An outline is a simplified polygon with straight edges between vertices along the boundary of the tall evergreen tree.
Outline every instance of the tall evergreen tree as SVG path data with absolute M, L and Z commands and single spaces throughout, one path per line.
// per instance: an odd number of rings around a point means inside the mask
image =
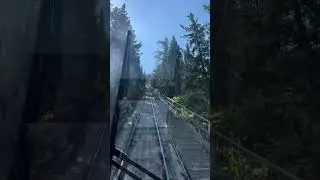
M 314 138 L 319 137 L 319 115 L 315 111 L 318 107 L 314 102 L 319 96 L 318 81 L 319 74 L 315 67 L 319 67 L 319 61 L 316 60 L 319 55 L 319 38 L 317 34 L 319 26 L 315 19 L 319 18 L 319 1 L 305 1 L 289 0 L 279 1 L 273 0 L 247 1 L 243 0 L 233 1 L 227 0 L 216 6 L 214 13 L 218 20 L 215 24 L 216 28 L 213 73 L 214 71 L 213 83 L 216 112 L 222 112 L 226 116 L 215 129 L 226 134 L 231 133 L 240 140 L 243 145 L 267 158 L 271 161 L 303 179 L 319 179 L 319 173 L 315 170 L 319 165 L 319 160 L 313 161 L 311 157 L 320 151 L 319 146 L 312 146 L 315 142 Z M 229 126 L 219 126 L 224 123 Z M 275 171 L 279 177 L 279 172 Z
M 186 49 L 180 48 L 174 35 L 169 43 L 168 37 L 163 41 L 159 41 L 161 48 L 156 54 L 156 59 L 158 59 L 158 65 L 153 74 L 155 78 L 153 85 L 156 85 L 160 92 L 167 96 L 171 97 L 180 95 L 185 97 L 186 101 L 184 102 L 186 106 L 190 107 L 204 114 L 208 114 L 209 104 L 209 66 L 210 62 L 209 43 L 209 24 L 200 24 L 193 14 L 187 15 L 191 23 L 187 26 L 181 26 L 185 31 L 186 34 L 183 36 L 187 41 Z M 195 106 L 196 102 L 201 102 L 204 106 Z M 162 78 L 162 83 L 157 79 Z
M 145 76 L 141 64 L 140 59 L 141 53 L 140 49 L 143 43 L 137 41 L 134 29 L 132 28 L 125 4 L 120 7 L 115 6 L 111 10 L 110 15 L 110 21 L 111 33 L 116 37 L 121 40 L 125 40 L 127 32 L 130 30 L 132 33 L 131 39 L 129 47 L 129 54 L 128 58 L 129 62 L 129 78 L 130 78 L 128 90 L 128 98 L 135 99 L 139 98 L 142 94 L 145 87 Z
M 199 67 L 199 70 L 204 78 L 209 79 L 209 63 L 210 59 L 209 44 L 209 40 L 206 33 L 207 33 L 207 25 L 205 24 L 203 25 L 199 23 L 192 13 L 191 12 L 188 16 L 188 17 L 191 23 L 188 27 L 181 25 L 181 27 L 185 30 L 186 34 L 186 35 L 182 36 L 185 37 L 188 41 L 190 48 L 190 50 L 194 53 L 195 57 L 195 62 L 197 66 L 197 71 Z

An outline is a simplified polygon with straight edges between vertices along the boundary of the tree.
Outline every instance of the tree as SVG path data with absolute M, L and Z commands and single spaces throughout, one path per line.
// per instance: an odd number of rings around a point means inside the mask
M 168 95 L 168 80 L 170 77 L 169 78 L 168 61 L 169 42 L 168 38 L 166 38 L 162 41 L 158 41 L 157 43 L 161 46 L 161 50 L 158 50 L 155 55 L 156 60 L 157 58 L 158 64 L 155 70 L 153 71 L 156 73 L 154 77 L 154 81 L 156 81 L 153 83 L 164 95 Z
M 109 32 L 118 38 L 118 39 L 123 40 L 125 39 L 126 35 L 129 30 L 132 32 L 131 40 L 131 44 L 129 46 L 129 53 L 128 57 L 129 65 L 129 74 L 130 80 L 128 86 L 128 91 L 127 98 L 132 99 L 137 99 L 141 97 L 143 93 L 145 86 L 145 76 L 141 66 L 140 59 L 141 54 L 140 50 L 142 43 L 137 41 L 136 35 L 134 30 L 131 25 L 126 8 L 126 4 L 124 4 L 120 7 L 115 6 L 111 9 L 110 18 L 110 22 L 111 32 Z
M 154 79 L 152 85 L 160 90 L 161 93 L 169 97 L 180 96 L 186 97 L 185 100 L 185 105 L 203 114 L 207 115 L 209 111 L 209 67 L 210 63 L 209 42 L 209 27 L 208 23 L 201 25 L 191 12 L 188 16 L 190 23 L 188 26 L 181 26 L 185 31 L 186 35 L 182 36 L 188 41 L 185 49 L 180 48 L 175 37 L 173 36 L 169 44 L 168 38 L 158 42 L 161 46 L 161 49 L 157 51 L 155 56 L 158 61 L 158 64 L 153 74 Z M 202 106 L 195 106 L 195 102 L 199 102 L 199 104 L 205 104 Z
M 209 79 L 209 63 L 210 59 L 209 44 L 209 39 L 206 37 L 207 25 L 201 25 L 198 21 L 191 12 L 187 17 L 188 17 L 191 23 L 188 27 L 186 27 L 182 25 L 180 26 L 185 30 L 186 34 L 186 35 L 182 36 L 185 37 L 188 41 L 191 52 L 194 53 L 195 57 L 196 68 L 200 70 L 201 74 L 204 78 Z
M 315 9 L 319 8 L 319 3 L 315 1 L 299 1 L 293 0 L 277 1 L 273 0 L 249 1 L 239 0 L 231 1 L 218 2 L 214 11 L 218 21 L 214 22 L 216 27 L 214 47 L 213 76 L 213 92 L 215 108 L 215 112 L 224 114 L 224 118 L 220 118 L 220 126 L 216 125 L 215 129 L 226 134 L 232 134 L 246 147 L 263 156 L 292 173 L 304 179 L 318 179 L 315 169 L 319 164 L 311 160 L 311 152 L 316 153 L 320 150 L 311 144 L 316 143 L 314 139 L 318 131 L 318 113 L 314 112 L 318 107 L 313 100 L 319 97 L 318 88 L 315 84 L 319 83 L 314 79 L 320 75 L 314 67 L 320 65 L 316 59 L 319 55 L 317 31 L 318 25 L 314 20 L 319 12 Z M 280 172 L 274 171 L 278 176 Z M 314 132 L 314 137 L 310 132 Z
M 126 10 L 126 6 L 124 3 L 120 8 L 116 6 L 111 10 L 110 15 L 110 23 L 111 33 L 117 34 L 119 38 L 120 37 L 125 37 L 128 30 L 132 29 L 128 15 Z

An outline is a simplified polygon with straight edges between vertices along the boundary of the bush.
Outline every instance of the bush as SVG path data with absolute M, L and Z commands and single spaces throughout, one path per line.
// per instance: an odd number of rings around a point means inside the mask
M 185 97 L 183 96 L 176 96 L 172 98 L 173 102 L 181 104 L 184 103 L 185 99 Z
M 255 159 L 247 155 L 241 151 L 234 147 L 219 147 L 221 148 L 217 151 L 222 161 L 220 162 L 220 166 L 222 171 L 227 174 L 232 175 L 235 180 L 263 180 L 268 178 L 269 173 L 269 169 L 267 165 L 261 162 L 256 161 Z

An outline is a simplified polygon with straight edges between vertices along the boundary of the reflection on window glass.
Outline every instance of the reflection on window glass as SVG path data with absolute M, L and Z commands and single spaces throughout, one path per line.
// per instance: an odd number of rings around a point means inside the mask
M 210 123 L 207 119 L 209 115 L 209 81 L 210 77 L 209 67 L 210 63 L 209 42 L 209 14 L 208 7 L 209 1 L 197 1 L 186 4 L 181 1 L 142 1 L 136 2 L 113 0 L 110 17 L 111 33 L 120 37 L 125 37 L 129 29 L 132 33 L 130 44 L 123 54 L 128 54 L 125 58 L 128 63 L 128 71 L 121 82 L 126 84 L 126 95 L 119 101 L 120 115 L 117 129 L 116 146 L 131 160 L 141 166 L 144 170 L 140 171 L 138 166 L 123 158 L 114 158 L 115 161 L 140 178 L 147 179 L 154 177 L 161 179 L 210 179 L 210 150 L 209 146 L 210 134 Z M 122 178 L 131 179 L 130 174 L 113 167 L 111 175 L 112 179 Z M 111 40 L 111 44 L 116 43 Z

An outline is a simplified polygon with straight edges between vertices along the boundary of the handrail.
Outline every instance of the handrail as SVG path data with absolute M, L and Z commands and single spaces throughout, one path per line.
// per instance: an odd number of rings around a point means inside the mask
M 248 149 L 244 147 L 238 143 L 237 143 L 230 138 L 216 131 L 211 132 L 219 137 L 223 139 L 234 146 L 257 159 L 266 164 L 273 169 L 294 180 L 302 180 L 302 179 L 280 167 L 275 164 L 274 164 L 265 158 Z M 169 99 L 171 103 L 173 100 L 167 97 L 166 98 L 168 101 Z M 180 104 L 183 108 L 184 106 Z M 194 112 L 192 111 L 188 109 L 189 111 Z M 174 103 L 176 103 L 175 101 Z M 179 104 L 178 102 L 177 104 Z
M 199 128 L 206 131 L 208 132 L 206 133 L 210 133 L 210 123 L 206 123 L 208 122 L 204 123 L 207 124 L 205 125 L 209 127 L 205 128 L 197 126 Z M 169 104 L 173 107 L 177 108 L 173 103 L 169 102 L 167 103 Z M 194 118 L 193 118 L 191 119 L 196 119 Z
M 166 98 L 167 100 L 168 102 L 169 100 L 170 105 L 174 106 L 176 105 L 172 105 L 174 104 L 172 103 L 177 104 L 182 108 L 187 110 L 197 117 L 204 121 L 206 124 L 207 122 L 207 127 L 208 125 L 207 129 L 204 130 L 209 131 L 206 133 L 210 134 L 211 129 L 211 125 L 210 121 L 205 118 L 202 116 L 189 109 L 181 104 L 173 101 L 173 100 L 168 97 L 160 95 L 161 98 L 161 96 Z M 202 127 L 201 129 L 203 129 Z
M 208 152 L 210 151 L 210 126 L 211 126 L 210 122 L 206 125 L 208 125 L 208 129 L 202 127 L 196 126 L 191 123 L 187 122 L 191 125 L 189 126 L 192 126 L 192 130 L 197 134 L 198 134 L 201 140 L 201 143 Z M 161 95 L 160 98 L 161 100 L 166 102 L 167 103 L 172 106 L 175 106 L 171 104 L 174 102 L 172 102 L 167 100 L 167 101 L 161 98 Z M 205 136 L 202 134 L 204 133 L 200 131 L 205 131 Z M 181 106 L 183 107 L 182 104 Z M 192 110 L 191 112 L 193 112 Z
M 171 99 L 172 98 L 166 97 L 166 99 L 176 104 L 177 104 L 183 108 L 186 109 L 194 114 L 200 118 L 205 121 L 209 124 L 210 124 L 210 121 L 205 118 L 202 116 L 196 113 L 188 108 L 177 102 L 173 102 L 175 101 Z

